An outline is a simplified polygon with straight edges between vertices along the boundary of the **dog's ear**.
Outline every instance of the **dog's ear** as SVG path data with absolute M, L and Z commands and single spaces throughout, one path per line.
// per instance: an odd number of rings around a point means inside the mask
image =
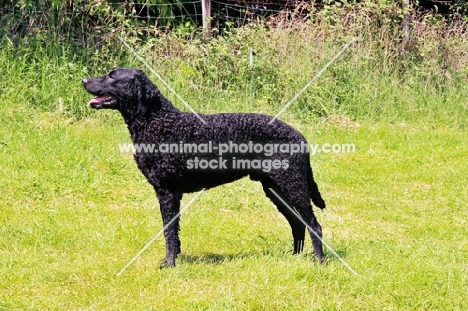
M 138 76 L 136 83 L 140 86 L 136 89 L 138 89 L 139 95 L 138 93 L 139 104 L 141 107 L 145 107 L 154 109 L 154 108 L 158 109 L 160 105 L 160 94 L 159 90 L 145 74 Z

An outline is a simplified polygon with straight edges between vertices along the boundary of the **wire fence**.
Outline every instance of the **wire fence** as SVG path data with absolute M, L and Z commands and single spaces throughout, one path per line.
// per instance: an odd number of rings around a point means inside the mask
M 280 13 L 295 7 L 291 2 L 271 2 L 250 0 L 225 2 L 213 0 L 211 2 L 211 17 L 213 26 L 218 28 L 227 25 L 241 26 L 256 21 L 262 18 Z M 139 20 L 144 21 L 149 25 L 163 25 L 172 22 L 190 21 L 196 26 L 201 26 L 203 17 L 202 12 L 202 0 L 197 1 L 179 2 L 160 4 L 147 4 L 142 8 L 132 10 L 133 17 Z M 115 5 L 122 7 L 129 5 L 126 3 L 116 3 Z M 163 14 L 169 11 L 173 13 L 170 15 Z
M 25 39 L 36 38 L 36 43 L 41 41 L 45 43 L 51 40 L 70 43 L 77 50 L 83 47 L 94 47 L 99 46 L 114 34 L 125 30 L 137 32 L 139 36 L 151 36 L 163 31 L 175 29 L 189 34 L 201 28 L 203 23 L 202 6 L 202 0 L 175 0 L 165 3 L 144 3 L 80 0 L 67 0 L 58 5 L 53 5 L 45 1 L 30 2 L 18 1 L 0 2 L 0 38 L 8 40 L 18 46 L 24 44 Z M 269 16 L 291 12 L 302 3 L 297 0 L 211 0 L 211 26 L 221 32 L 227 27 L 238 27 L 262 20 Z
M 91 27 L 106 23 L 111 23 L 122 18 L 137 21 L 150 27 L 164 27 L 168 25 L 172 26 L 182 23 L 191 22 L 194 27 L 199 27 L 202 23 L 202 0 L 186 1 L 178 1 L 163 3 L 147 3 L 141 4 L 129 2 L 100 2 L 97 6 L 86 0 L 79 2 L 85 5 L 78 6 L 74 1 L 68 1 L 60 6 L 53 7 L 44 5 L 40 6 L 28 5 L 30 6 L 19 5 L 13 1 L 8 4 L 0 5 L 0 26 L 3 30 L 8 29 L 11 34 L 24 28 L 37 27 L 41 28 L 55 26 L 76 27 L 86 25 Z M 282 1 L 268 0 L 264 1 L 254 0 L 233 0 L 223 1 L 211 0 L 211 17 L 213 27 L 236 26 L 241 26 L 254 21 L 289 10 L 293 9 L 300 3 L 289 0 Z

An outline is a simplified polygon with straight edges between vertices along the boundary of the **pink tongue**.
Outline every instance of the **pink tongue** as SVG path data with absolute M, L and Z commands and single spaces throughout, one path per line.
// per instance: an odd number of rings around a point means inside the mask
M 104 97 L 99 97 L 91 99 L 88 103 L 88 105 L 97 104 L 107 99 L 109 97 L 107 96 L 102 96 Z

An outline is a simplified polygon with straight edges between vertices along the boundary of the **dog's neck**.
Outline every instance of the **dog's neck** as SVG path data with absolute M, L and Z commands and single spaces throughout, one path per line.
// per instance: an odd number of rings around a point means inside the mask
M 169 114 L 179 114 L 182 112 L 174 106 L 168 99 L 164 97 L 161 93 L 157 92 L 154 97 L 147 99 L 144 105 L 138 104 L 139 109 L 136 111 L 120 111 L 125 122 L 126 123 L 131 135 L 132 141 L 137 142 L 140 138 L 138 137 L 139 133 L 145 133 L 145 129 L 151 121 L 151 120 L 159 118 L 159 119 L 163 119 Z
M 159 92 L 159 103 L 160 101 L 159 109 L 155 112 L 158 113 L 181 113 L 181 111 L 174 106 L 170 101 L 161 94 Z

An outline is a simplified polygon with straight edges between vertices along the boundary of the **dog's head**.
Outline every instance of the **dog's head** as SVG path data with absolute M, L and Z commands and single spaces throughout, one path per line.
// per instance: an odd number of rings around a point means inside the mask
M 154 96 L 158 89 L 152 83 L 144 72 L 138 69 L 124 68 L 119 68 L 108 72 L 105 76 L 85 78 L 81 81 L 87 92 L 97 97 L 90 100 L 88 104 L 91 108 L 98 109 L 113 109 L 122 110 L 130 108 L 129 105 L 133 106 L 138 109 L 135 105 L 142 107 L 148 102 L 148 96 Z

